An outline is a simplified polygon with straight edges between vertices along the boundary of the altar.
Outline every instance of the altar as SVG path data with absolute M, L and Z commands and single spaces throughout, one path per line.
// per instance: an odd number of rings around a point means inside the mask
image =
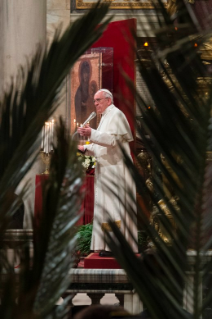
M 84 225 L 92 222 L 94 209 L 94 175 L 92 171 L 92 173 L 88 172 L 86 175 L 85 180 L 83 186 L 82 186 L 85 191 L 85 194 L 84 199 L 82 202 L 82 209 L 83 213 L 77 224 L 80 225 Z M 42 206 L 43 202 L 42 195 L 42 185 L 47 178 L 48 178 L 48 174 L 39 174 L 41 175 L 36 175 L 35 180 L 35 197 L 34 210 L 34 214 L 35 220 L 39 220 L 39 216 L 41 216 L 42 212 Z

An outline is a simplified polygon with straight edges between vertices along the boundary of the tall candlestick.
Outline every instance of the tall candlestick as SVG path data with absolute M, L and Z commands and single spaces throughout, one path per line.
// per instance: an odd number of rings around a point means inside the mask
M 52 122 L 49 122 L 49 151 L 53 150 L 52 149 Z
M 54 119 L 53 119 L 50 121 L 45 123 L 42 129 L 42 134 L 41 147 L 43 150 L 43 152 L 48 154 L 49 153 L 53 150 L 54 134 Z
M 47 122 L 48 126 L 47 127 L 48 136 L 47 134 L 48 138 L 48 143 L 47 146 L 48 144 L 47 153 L 49 153 L 50 149 L 50 125 L 49 124 L 51 123 Z
M 44 144 L 44 152 L 47 153 L 48 153 L 48 122 L 45 122 L 45 126 L 43 127 L 45 127 L 45 131 Z
M 52 119 L 52 144 L 54 143 L 54 119 Z M 52 150 L 53 150 L 53 146 L 52 146 Z
M 44 127 L 42 127 L 41 140 L 41 149 L 45 148 L 44 147 Z

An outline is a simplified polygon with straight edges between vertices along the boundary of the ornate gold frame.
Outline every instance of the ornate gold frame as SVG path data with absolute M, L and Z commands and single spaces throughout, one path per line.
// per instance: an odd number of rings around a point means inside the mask
M 102 0 L 102 2 L 109 3 L 111 3 L 110 8 L 111 9 L 154 9 L 153 5 L 151 0 L 142 0 L 138 1 L 134 0 Z M 88 2 L 84 0 L 76 0 L 76 9 L 90 9 L 93 5 L 97 3 L 97 0 L 93 0 Z

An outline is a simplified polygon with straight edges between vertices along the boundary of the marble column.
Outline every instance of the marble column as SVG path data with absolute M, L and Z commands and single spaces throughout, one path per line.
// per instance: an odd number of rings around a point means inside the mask
M 55 30 L 59 27 L 63 33 L 69 25 L 70 23 L 70 0 L 47 0 L 47 39 L 50 44 L 52 42 L 55 32 Z M 65 97 L 61 102 L 54 114 L 54 117 L 56 121 L 59 116 L 62 116 L 66 123 L 68 127 L 69 125 L 69 97 L 70 99 L 69 93 L 70 93 L 68 89 L 69 83 L 69 77 L 67 77 L 61 86 L 61 94 Z
M 11 81 L 11 77 L 15 77 L 18 69 L 20 65 L 26 65 L 27 60 L 31 60 L 30 59 L 36 50 L 38 44 L 44 45 L 46 40 L 46 0 L 0 0 L 0 101 L 2 96 L 3 91 L 7 88 Z M 33 211 L 34 203 L 34 195 L 35 175 L 39 173 L 40 166 L 38 161 L 33 167 L 22 182 L 19 189 L 23 186 L 26 181 L 30 180 L 30 187 L 29 194 L 24 202 L 25 204 L 25 217 L 29 217 L 29 212 Z M 25 225 L 26 227 L 30 227 L 30 225 Z M 28 209 L 30 205 L 32 209 Z
M 30 57 L 35 52 L 36 48 L 39 43 L 45 43 L 46 39 L 46 0 L 0 0 L 0 62 L 0 92 L 10 81 L 11 76 L 15 76 L 20 65 L 26 64 L 26 59 Z

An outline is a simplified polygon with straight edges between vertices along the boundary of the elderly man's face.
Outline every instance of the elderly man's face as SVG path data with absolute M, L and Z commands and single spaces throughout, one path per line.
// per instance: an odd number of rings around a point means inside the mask
M 102 114 L 108 106 L 112 104 L 111 98 L 109 98 L 104 96 L 104 92 L 97 92 L 94 96 L 94 102 L 96 109 L 96 111 L 98 114 Z

